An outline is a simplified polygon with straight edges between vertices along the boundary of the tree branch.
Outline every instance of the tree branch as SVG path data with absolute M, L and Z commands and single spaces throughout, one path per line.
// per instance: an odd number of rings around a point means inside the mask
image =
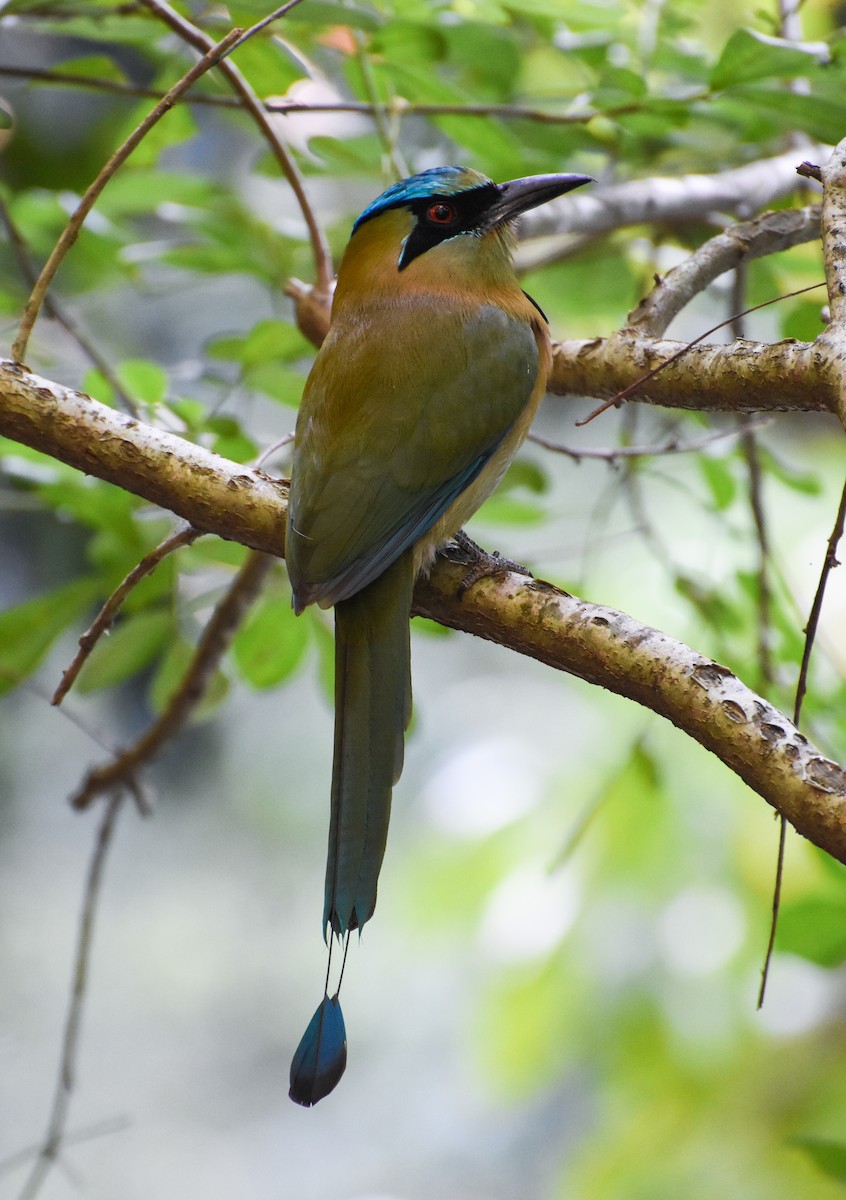
M 512 574 L 474 584 L 461 602 L 455 602 L 467 569 L 463 564 L 439 560 L 436 571 L 415 589 L 415 611 L 439 622 L 503 645 L 625 697 L 666 718 L 715 754 L 806 837 L 842 862 L 846 862 L 846 770 L 820 754 L 784 715 L 748 688 L 732 672 L 672 638 L 617 611 L 574 598 L 547 583 Z
M 460 601 L 457 590 L 464 573 L 460 566 L 439 561 L 428 582 L 418 584 L 415 610 L 453 627 L 482 636 L 627 697 L 670 719 L 715 754 L 794 824 L 798 831 L 846 863 L 846 773 L 809 744 L 784 717 L 721 666 L 630 617 L 569 597 L 546 584 L 512 576 L 480 582 Z M 0 432 L 176 512 L 198 528 L 276 555 L 282 555 L 286 488 L 261 475 L 40 378 L 13 363 L 0 361 Z
M 637 401 L 669 407 L 713 412 L 728 411 L 736 413 L 791 411 L 824 411 L 837 414 L 837 391 L 829 375 L 821 368 L 818 344 L 788 341 L 772 344 L 741 342 L 731 345 L 697 344 L 636 390 Z M 552 372 L 548 387 L 551 393 L 607 399 L 630 387 L 669 358 L 685 350 L 686 343 L 629 335 L 625 330 L 608 338 L 554 343 Z

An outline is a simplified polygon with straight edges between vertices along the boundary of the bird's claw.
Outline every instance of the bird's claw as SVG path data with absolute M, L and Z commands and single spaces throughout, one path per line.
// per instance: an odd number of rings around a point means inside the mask
M 447 546 L 444 551 L 446 557 L 468 565 L 469 569 L 462 579 L 457 592 L 459 600 L 476 583 L 485 578 L 502 576 L 511 572 L 533 578 L 532 573 L 523 565 L 502 556 L 497 552 L 488 552 L 472 540 L 462 529 L 454 535 L 452 544 Z

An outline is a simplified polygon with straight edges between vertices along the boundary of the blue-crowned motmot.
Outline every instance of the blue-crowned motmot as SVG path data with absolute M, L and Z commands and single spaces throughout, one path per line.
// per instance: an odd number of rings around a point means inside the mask
M 499 185 L 474 170 L 453 166 L 424 171 L 386 189 L 357 219 L 339 270 L 330 328 L 306 383 L 296 429 L 286 536 L 286 555 L 296 613 L 312 603 L 335 608 L 335 739 L 323 935 L 345 937 L 372 916 L 388 830 L 392 787 L 400 775 L 411 702 L 409 619 L 415 578 L 430 568 L 437 548 L 453 536 L 493 491 L 525 437 L 546 387 L 551 361 L 548 327 L 540 308 L 521 290 L 512 262 L 514 219 L 521 213 L 590 181 L 588 175 L 552 174 L 513 180 Z M 346 1065 L 346 1036 L 337 994 L 329 998 L 328 988 L 292 1060 L 290 1098 L 308 1107 L 334 1089 Z

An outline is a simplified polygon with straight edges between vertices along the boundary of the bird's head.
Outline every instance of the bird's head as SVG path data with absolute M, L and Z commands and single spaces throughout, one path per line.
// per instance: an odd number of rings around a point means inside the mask
M 472 271 L 510 263 L 511 240 L 509 234 L 514 220 L 522 213 L 589 182 L 591 177 L 579 174 L 551 174 L 521 178 L 498 184 L 475 170 L 456 166 L 432 168 L 392 185 L 368 205 L 356 221 L 339 278 L 339 286 L 352 265 L 360 278 L 393 275 L 394 279 L 411 267 L 416 267 L 408 275 L 417 275 L 423 264 L 439 271 L 460 270 L 462 263 Z

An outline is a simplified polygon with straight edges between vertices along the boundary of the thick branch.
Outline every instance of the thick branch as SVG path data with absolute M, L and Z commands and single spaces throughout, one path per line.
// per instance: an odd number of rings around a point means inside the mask
M 456 592 L 465 569 L 440 561 L 428 582 L 417 585 L 417 610 L 453 627 L 478 634 L 634 700 L 673 721 L 718 756 L 790 820 L 800 832 L 846 863 L 846 774 L 806 742 L 782 716 L 720 666 L 629 617 L 567 597 L 550 586 L 511 576 L 475 585 L 460 602 Z M 36 377 L 14 363 L 0 362 L 0 432 L 174 511 L 199 528 L 281 556 L 285 513 L 285 487 L 172 435 L 160 432 L 65 388 Z
M 770 344 L 740 341 L 730 345 L 699 344 L 694 346 L 637 390 L 634 399 L 652 404 L 701 411 L 762 412 L 787 411 L 837 411 L 837 393 L 829 377 L 821 369 L 818 345 L 791 341 Z M 645 374 L 684 349 L 686 343 L 627 335 L 624 331 L 606 339 L 554 343 L 552 373 L 548 387 L 552 393 L 608 399 L 638 382 Z
M 220 457 L 180 437 L 153 428 L 70 389 L 51 382 L 8 360 L 0 360 L 0 433 L 172 511 L 196 527 L 260 550 L 281 554 L 283 545 L 285 484 Z
M 625 614 L 569 596 L 545 582 L 513 574 L 474 585 L 460 604 L 455 601 L 467 569 L 463 564 L 441 561 L 429 580 L 417 584 L 414 610 L 443 624 L 483 637 L 631 699 L 671 721 L 718 757 L 810 840 L 846 863 L 846 771 L 815 749 L 787 718 L 746 686 L 727 669 L 657 630 L 641 624 Z

